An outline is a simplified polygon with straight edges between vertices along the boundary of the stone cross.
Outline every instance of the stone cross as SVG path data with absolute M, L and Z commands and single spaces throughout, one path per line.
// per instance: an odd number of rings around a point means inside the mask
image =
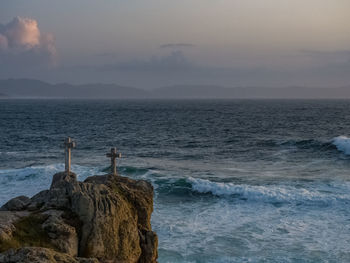
M 117 176 L 116 162 L 116 158 L 121 158 L 121 153 L 117 153 L 117 149 L 114 147 L 115 148 L 111 148 L 111 152 L 106 154 L 107 157 L 111 158 L 111 167 L 113 175 Z
M 65 171 L 68 175 L 70 173 L 71 161 L 71 149 L 76 147 L 76 143 L 69 137 L 67 138 L 66 138 L 64 143 L 65 149 Z

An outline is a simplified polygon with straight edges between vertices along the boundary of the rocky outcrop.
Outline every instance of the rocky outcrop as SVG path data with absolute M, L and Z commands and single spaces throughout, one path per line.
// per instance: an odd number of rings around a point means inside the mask
M 91 259 L 81 258 L 77 257 L 75 258 L 69 255 L 55 251 L 51 249 L 44 248 L 38 247 L 23 247 L 25 248 L 12 249 L 0 254 L 0 262 L 16 263 L 20 262 L 21 263 L 48 263 L 46 262 L 55 263 L 99 263 L 98 259 Z
M 16 262 L 13 258 L 20 258 L 20 262 L 35 262 L 24 258 L 37 257 L 37 262 L 133 262 L 152 263 L 157 261 L 157 248 L 158 242 L 157 235 L 152 231 L 150 221 L 153 208 L 153 188 L 147 181 L 136 181 L 125 177 L 109 175 L 88 177 L 84 182 L 77 181 L 75 174 L 58 173 L 54 175 L 50 189 L 41 192 L 29 199 L 23 196 L 12 199 L 1 208 L 0 215 L 0 253 L 0 262 Z M 56 261 L 50 259 L 54 257 Z
M 14 198 L 9 201 L 4 205 L 1 208 L 1 210 L 18 211 L 24 210 L 30 203 L 31 202 L 30 198 L 29 198 L 25 196 L 19 196 L 15 198 Z

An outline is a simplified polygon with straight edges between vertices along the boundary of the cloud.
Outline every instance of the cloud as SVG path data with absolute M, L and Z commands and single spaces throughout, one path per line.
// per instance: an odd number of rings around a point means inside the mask
M 153 56 L 149 59 L 145 60 L 134 60 L 120 63 L 116 64 L 105 65 L 100 69 L 103 71 L 139 71 L 150 72 L 181 71 L 185 71 L 194 67 L 194 65 L 187 59 L 182 51 L 172 51 L 170 54 L 162 56 Z
M 44 64 L 53 65 L 56 63 L 57 55 L 54 38 L 52 34 L 40 32 L 37 21 L 29 18 L 16 17 L 6 25 L 0 24 L 0 61 L 5 62 L 8 67 L 22 66 L 29 63 L 33 66 L 36 66 Z
M 19 48 L 30 49 L 39 45 L 40 43 L 40 30 L 39 32 L 37 21 L 31 19 L 16 17 L 10 23 L 5 26 L 4 34 L 7 38 L 8 42 L 8 47 L 13 48 Z
M 350 50 L 340 50 L 328 51 L 314 50 L 310 50 L 304 49 L 306 50 L 300 50 L 301 53 L 311 56 L 350 56 Z
M 104 57 L 113 58 L 117 57 L 117 53 L 115 52 L 103 52 L 101 53 L 97 53 L 96 56 L 100 57 Z
M 57 81 L 70 81 L 82 83 L 91 82 L 117 83 L 128 86 L 134 86 L 149 89 L 161 86 L 175 85 L 180 84 L 206 84 L 226 86 L 230 87 L 235 86 L 269 86 L 273 87 L 292 86 L 311 86 L 326 87 L 345 86 L 350 84 L 350 59 L 347 57 L 348 51 L 321 52 L 313 51 L 304 52 L 302 57 L 307 56 L 315 56 L 315 62 L 312 58 L 312 63 L 299 67 L 281 67 L 261 65 L 239 65 L 241 64 L 222 66 L 218 65 L 202 64 L 193 57 L 189 56 L 185 51 L 167 49 L 160 52 L 153 56 L 150 54 L 143 57 L 137 57 L 125 61 L 121 61 L 116 58 L 111 58 L 112 64 L 102 60 L 102 64 L 92 64 L 88 65 L 84 64 L 59 68 L 62 79 Z M 49 75 L 45 73 L 45 78 Z
M 164 44 L 160 45 L 160 48 L 188 48 L 195 47 L 195 45 L 194 44 L 186 43 L 167 43 L 169 44 Z
M 300 52 L 304 55 L 309 57 L 319 64 L 338 64 L 347 63 L 350 59 L 350 50 L 341 50 L 329 51 L 309 50 L 301 50 Z
M 5 35 L 0 34 L 0 50 L 4 50 L 8 48 L 8 42 L 7 37 L 3 36 Z

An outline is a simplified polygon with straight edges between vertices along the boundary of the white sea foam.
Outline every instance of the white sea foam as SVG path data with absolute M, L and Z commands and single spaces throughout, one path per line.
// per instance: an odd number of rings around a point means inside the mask
M 334 145 L 335 145 L 339 151 L 340 151 L 347 155 L 350 155 L 350 138 L 349 138 L 345 136 L 339 136 L 332 139 L 333 146 Z
M 273 206 L 265 202 L 233 202 L 228 198 L 221 198 L 213 199 L 199 198 L 191 201 L 187 200 L 183 202 L 156 202 L 152 218 L 152 226 L 159 236 L 160 262 L 191 262 L 195 257 L 197 262 L 259 262 L 263 257 L 269 262 L 332 262 L 331 258 L 336 258 L 344 253 L 349 253 L 350 238 L 348 229 L 344 227 L 344 220 L 348 220 L 347 204 L 321 207 L 312 205 Z M 309 253 L 316 250 L 319 254 Z M 299 249 L 296 255 L 294 248 Z M 345 260 L 341 262 L 350 262 Z
M 297 188 L 292 185 L 269 185 L 263 186 L 228 183 L 213 182 L 208 180 L 195 178 L 187 178 L 188 182 L 191 183 L 193 190 L 200 193 L 210 193 L 216 196 L 232 196 L 236 195 L 243 199 L 254 201 L 273 202 L 299 202 L 312 201 L 326 203 L 330 203 L 338 201 L 350 201 L 350 188 L 347 186 L 347 191 L 337 192 L 332 192 L 331 188 L 327 189 L 327 191 L 316 189 Z

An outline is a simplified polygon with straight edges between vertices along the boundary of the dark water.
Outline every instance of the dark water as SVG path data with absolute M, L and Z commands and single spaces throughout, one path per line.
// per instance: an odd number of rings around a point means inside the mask
M 151 221 L 160 238 L 159 251 L 159 262 L 350 262 L 350 140 L 346 137 L 350 132 L 350 101 L 226 100 L 210 101 L 70 101 L 0 100 L 0 205 L 11 197 L 21 194 L 31 195 L 48 187 L 53 173 L 63 169 L 63 140 L 67 135 L 77 140 L 77 148 L 73 150 L 73 170 L 79 174 L 81 179 L 92 174 L 101 173 L 108 167 L 109 161 L 104 154 L 115 145 L 125 156 L 119 161 L 121 175 L 149 180 L 155 186 L 155 211 Z

